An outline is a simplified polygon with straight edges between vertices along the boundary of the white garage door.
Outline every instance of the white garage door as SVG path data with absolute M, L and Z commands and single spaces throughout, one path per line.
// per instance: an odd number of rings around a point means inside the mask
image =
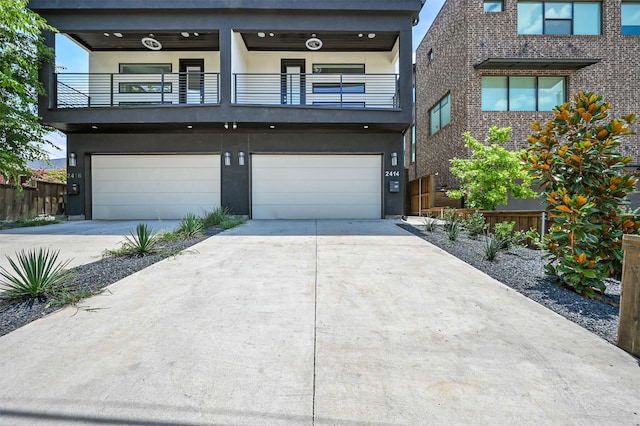
M 206 209 L 210 210 L 220 205 L 220 155 L 93 155 L 92 160 L 92 193 L 93 219 L 119 220 L 124 219 L 179 219 L 189 212 L 200 214 Z
M 381 175 L 382 171 L 380 155 L 252 155 L 252 218 L 257 219 L 380 219 L 382 214 L 381 197 Z

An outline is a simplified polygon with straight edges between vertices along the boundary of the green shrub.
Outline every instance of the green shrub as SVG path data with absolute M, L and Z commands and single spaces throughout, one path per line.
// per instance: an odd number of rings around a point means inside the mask
M 538 195 L 530 188 L 530 179 L 520 163 L 521 153 L 508 151 L 502 146 L 511 138 L 511 127 L 499 128 L 492 126 L 486 141 L 489 146 L 485 145 L 471 136 L 470 132 L 464 133 L 465 145 L 471 152 L 471 159 L 455 158 L 451 160 L 450 172 L 460 181 L 460 189 L 447 191 L 448 196 L 455 199 L 466 197 L 466 202 L 469 207 L 490 210 L 494 210 L 497 205 L 507 203 L 509 194 L 516 198 L 531 198 Z
M 467 219 L 463 221 L 464 226 L 468 236 L 473 239 L 475 239 L 487 229 L 488 225 L 485 220 L 484 216 L 477 210 L 473 214 L 467 217 Z
M 486 233 L 484 240 L 485 246 L 485 258 L 490 261 L 493 261 L 496 257 L 498 253 L 502 250 L 502 246 L 503 242 L 493 233 Z
M 199 218 L 193 213 L 188 213 L 181 221 L 176 232 L 179 235 L 185 238 L 190 238 L 199 236 L 203 235 L 205 227 L 204 225 L 204 221 Z
M 461 216 L 454 207 L 444 209 L 442 217 L 444 221 L 443 227 L 450 241 L 455 241 L 458 237 L 460 233 L 462 226 L 462 221 Z
M 620 278 L 622 268 L 622 236 L 626 233 L 638 233 L 640 222 L 633 217 L 623 216 L 623 207 L 628 203 L 625 195 L 635 187 L 636 179 L 625 173 L 624 166 L 633 160 L 618 152 L 621 136 L 632 134 L 629 126 L 636 121 L 635 113 L 608 121 L 608 112 L 612 106 L 594 93 L 581 91 L 573 96 L 573 101 L 557 106 L 553 111 L 555 118 L 542 125 L 536 121 L 531 128 L 536 132 L 528 137 L 529 147 L 522 157 L 523 163 L 527 165 L 530 177 L 543 186 L 548 205 L 547 210 L 550 214 L 549 232 L 543 238 L 543 245 L 547 252 L 546 273 L 557 276 L 562 283 L 591 298 L 596 291 L 602 292 L 606 289 L 604 279 L 608 277 Z
M 243 218 L 242 217 L 238 217 L 232 216 L 223 221 L 220 225 L 225 230 L 233 228 L 242 224 L 245 222 Z
M 57 262 L 59 251 L 51 251 L 47 248 L 31 249 L 27 253 L 23 250 L 16 254 L 17 262 L 7 256 L 12 272 L 0 266 L 0 290 L 0 298 L 7 299 L 36 298 L 46 296 L 57 286 L 61 285 L 69 276 L 69 272 L 64 268 L 69 264 L 70 260 L 61 263 Z
M 439 222 L 437 219 L 430 215 L 427 215 L 422 218 L 424 230 L 428 232 L 434 232 L 436 229 Z
M 205 229 L 210 227 L 217 226 L 230 219 L 231 215 L 231 211 L 227 208 L 218 207 L 211 211 L 205 211 L 202 218 L 202 222 Z
M 131 231 L 130 236 L 126 236 L 123 245 L 123 251 L 127 254 L 139 255 L 142 256 L 148 254 L 152 254 L 157 252 L 157 239 L 152 229 L 146 223 L 139 223 L 136 228 L 136 232 Z

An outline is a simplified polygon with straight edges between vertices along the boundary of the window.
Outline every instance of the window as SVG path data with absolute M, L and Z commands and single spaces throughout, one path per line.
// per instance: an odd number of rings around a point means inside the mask
M 410 139 L 411 137 L 410 144 L 410 162 L 415 164 L 416 160 L 416 127 L 414 124 L 411 128 Z
M 320 73 L 341 74 L 365 74 L 365 64 L 314 64 L 312 68 L 314 74 Z
M 119 82 L 119 93 L 160 93 L 162 90 L 165 93 L 172 93 L 172 82 L 165 82 L 164 85 L 159 82 Z
M 505 76 L 483 76 L 482 81 L 482 111 L 550 111 L 556 106 L 565 102 L 565 77 Z
M 313 83 L 313 93 L 365 93 L 365 83 L 325 82 L 318 83 Z
M 530 1 L 518 1 L 518 34 L 577 35 L 601 35 L 601 2 L 552 2 Z
M 120 64 L 119 69 L 119 73 L 134 73 L 138 74 L 143 73 L 172 73 L 172 64 Z
M 621 11 L 622 19 L 622 35 L 640 35 L 640 3 L 631 3 L 623 2 Z
M 438 102 L 430 111 L 430 134 L 432 135 L 439 131 L 443 127 L 450 123 L 451 115 L 450 94 L 448 94 Z
M 433 48 L 432 50 L 431 48 L 428 52 L 427 56 L 429 61 L 432 61 L 434 58 Z
M 501 0 L 495 1 L 497 0 L 485 0 L 484 3 L 484 12 L 502 12 L 503 10 L 503 1 Z

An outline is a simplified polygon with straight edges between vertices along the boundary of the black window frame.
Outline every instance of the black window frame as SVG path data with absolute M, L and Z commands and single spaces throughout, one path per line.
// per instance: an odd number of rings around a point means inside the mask
M 602 0 L 597 1 L 589 0 L 582 1 L 574 0 L 559 0 L 555 1 L 533 0 L 518 0 L 518 4 L 525 3 L 537 3 L 542 4 L 542 34 L 532 34 L 518 33 L 518 35 L 549 35 L 556 36 L 554 35 L 563 36 L 572 35 L 583 36 L 601 36 L 603 32 L 603 28 L 602 10 L 603 12 Z M 599 23 L 598 34 L 575 34 L 575 3 L 591 3 L 600 5 L 600 19 Z M 554 3 L 571 3 L 571 19 L 563 18 L 546 18 L 546 4 L 551 4 Z M 558 22 L 563 21 L 570 21 L 571 30 L 569 34 L 561 33 L 551 33 L 547 32 L 547 21 L 554 21 Z M 517 17 L 517 22 L 520 17 Z
M 319 63 L 317 64 L 312 64 L 312 70 L 313 74 L 366 74 L 366 64 L 362 63 Z M 316 71 L 317 68 L 322 68 L 325 67 L 334 67 L 338 69 L 338 71 L 325 72 L 323 71 Z M 362 71 L 348 71 L 356 68 L 348 68 L 350 67 L 354 67 L 356 66 L 361 67 Z M 347 66 L 342 70 L 339 69 L 340 66 Z
M 441 98 L 438 102 L 434 104 L 432 108 L 429 109 L 429 136 L 434 135 L 441 131 L 445 127 L 451 123 L 451 93 L 449 92 Z M 443 104 L 441 103 L 447 98 L 450 106 L 449 120 L 446 124 L 442 125 L 442 108 Z M 438 118 L 439 127 L 436 131 L 432 131 L 432 111 L 438 107 L 438 112 L 439 120 Z
M 172 73 L 173 68 L 173 64 L 171 63 L 137 63 L 133 62 L 135 63 L 119 63 L 119 65 L 118 69 L 120 74 L 155 74 Z M 143 72 L 123 72 L 122 70 L 124 66 L 131 66 L 129 65 L 134 65 L 155 66 L 153 65 L 162 66 L 167 66 L 168 64 L 169 70 L 168 72 L 163 71 L 155 73 Z
M 536 76 L 528 75 L 483 75 L 481 78 L 481 91 L 483 86 L 482 81 L 483 77 L 507 77 L 507 83 L 506 89 L 507 93 L 507 110 L 484 110 L 482 104 L 482 97 L 481 100 L 481 112 L 550 112 L 546 110 L 540 110 L 539 105 L 539 79 L 548 77 L 563 78 L 563 98 L 566 102 L 567 96 L 567 84 L 568 76 L 540 75 L 534 75 Z M 535 103 L 536 105 L 535 110 L 512 110 L 510 106 L 511 102 L 510 89 L 511 77 L 531 77 L 535 78 Z

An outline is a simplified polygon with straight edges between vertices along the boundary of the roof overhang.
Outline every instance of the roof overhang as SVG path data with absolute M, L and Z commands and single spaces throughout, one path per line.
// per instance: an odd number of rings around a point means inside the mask
M 128 31 L 116 32 L 112 31 L 106 32 L 91 31 L 77 32 L 69 32 L 67 35 L 90 51 L 145 51 L 149 50 L 141 43 L 142 38 L 150 37 L 161 43 L 163 51 L 215 51 L 219 50 L 219 37 L 218 32 L 208 31 L 195 32 L 192 30 L 188 32 L 184 31 L 162 32 L 126 32 Z
M 515 70 L 577 70 L 600 62 L 600 59 L 588 58 L 572 58 L 568 59 L 548 58 L 489 58 L 473 66 L 475 69 L 486 70 L 502 69 Z

